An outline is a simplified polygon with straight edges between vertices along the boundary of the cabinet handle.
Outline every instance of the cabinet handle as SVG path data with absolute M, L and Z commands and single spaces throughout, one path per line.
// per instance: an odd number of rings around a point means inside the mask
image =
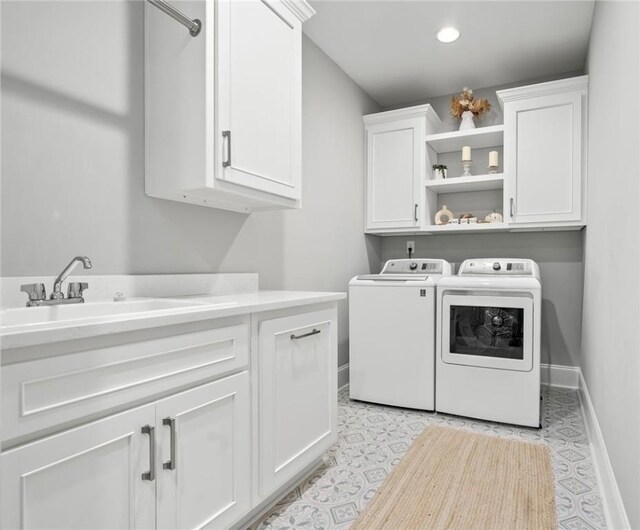
M 162 425 L 170 427 L 170 460 L 163 463 L 163 469 L 168 470 L 176 470 L 176 439 L 175 418 L 168 418 L 163 418 Z
M 510 198 L 510 216 L 513 220 L 515 211 L 515 206 L 514 199 L 512 198 Z
M 418 222 L 418 206 L 417 202 L 414 206 L 414 221 L 417 222 Z
M 304 338 L 321 333 L 321 329 L 315 329 L 315 327 L 312 331 L 304 334 L 300 335 L 291 334 L 290 338 L 292 339 L 290 340 L 296 340 Z
M 141 429 L 142 434 L 146 434 L 149 435 L 149 471 L 142 473 L 142 480 L 153 481 L 155 480 L 155 427 L 148 425 L 144 425 Z
M 222 132 L 223 141 L 226 140 L 226 160 L 223 161 L 222 166 L 227 167 L 231 166 L 231 132 L 228 130 Z

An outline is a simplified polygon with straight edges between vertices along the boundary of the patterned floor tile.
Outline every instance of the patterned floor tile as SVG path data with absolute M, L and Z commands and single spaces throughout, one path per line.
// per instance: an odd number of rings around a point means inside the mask
M 414 440 L 431 424 L 439 424 L 507 438 L 544 443 L 550 447 L 556 483 L 556 498 L 558 525 L 562 530 L 603 530 L 606 525 L 577 391 L 567 389 L 542 387 L 541 430 L 481 421 L 446 415 L 351 401 L 346 390 L 340 391 L 338 417 L 339 439 L 328 451 L 325 463 L 283 498 L 251 528 L 269 530 L 301 529 L 318 530 L 346 530 L 370 501 L 387 476 L 400 461 Z

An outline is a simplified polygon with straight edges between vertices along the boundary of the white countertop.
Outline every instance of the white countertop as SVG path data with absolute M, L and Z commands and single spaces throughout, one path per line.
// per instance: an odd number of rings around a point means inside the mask
M 170 298 L 182 300 L 191 300 L 199 304 L 193 306 L 134 313 L 127 313 L 82 319 L 0 327 L 1 346 L 3 350 L 92 337 L 164 326 L 288 308 L 305 305 L 341 300 L 346 298 L 346 294 L 338 292 L 286 291 L 256 291 L 233 294 L 174 296 Z M 25 308 L 25 311 L 36 310 L 40 308 Z

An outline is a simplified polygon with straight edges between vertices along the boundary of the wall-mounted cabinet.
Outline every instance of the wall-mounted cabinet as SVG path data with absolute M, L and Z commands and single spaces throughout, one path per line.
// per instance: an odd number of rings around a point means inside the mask
M 569 226 L 584 224 L 583 218 L 586 182 L 586 122 L 588 77 L 582 77 L 501 91 L 497 95 L 504 109 L 505 125 L 505 208 L 510 225 L 524 226 L 540 223 L 554 223 Z
M 380 235 L 423 234 L 535 230 L 578 230 L 587 224 L 583 214 L 586 197 L 585 144 L 587 76 L 506 90 L 497 93 L 504 110 L 505 124 L 463 131 L 440 132 L 441 120 L 429 105 L 364 116 L 367 141 L 366 169 L 367 205 L 366 232 Z M 435 213 L 444 205 L 456 215 L 472 213 L 480 222 L 472 224 L 435 225 Z M 463 146 L 470 146 L 472 152 L 471 177 L 462 177 L 461 152 Z M 488 173 L 489 151 L 497 151 L 500 164 L 497 173 Z M 441 178 L 431 169 L 436 163 L 448 166 L 447 179 Z M 503 222 L 482 223 L 491 212 L 503 214 Z M 425 135 L 418 141 L 421 129 Z
M 301 25 L 315 12 L 302 0 L 204 0 L 184 4 L 189 16 L 203 21 L 203 29 L 198 37 L 192 37 L 183 27 L 149 4 L 145 5 L 146 42 L 145 47 L 146 192 L 149 196 L 248 213 L 252 211 L 301 207 Z
M 429 104 L 415 107 L 365 116 L 367 173 L 366 178 L 366 230 L 371 231 L 393 229 L 415 229 L 420 227 L 423 203 L 421 196 L 426 163 L 424 138 L 427 133 L 432 132 L 440 125 L 440 120 Z

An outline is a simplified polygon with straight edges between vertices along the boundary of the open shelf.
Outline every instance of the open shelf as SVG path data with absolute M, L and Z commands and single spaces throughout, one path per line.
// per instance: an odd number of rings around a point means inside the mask
M 446 153 L 461 150 L 463 146 L 469 146 L 473 149 L 478 149 L 496 146 L 503 144 L 504 130 L 504 125 L 491 126 L 461 131 L 457 131 L 435 134 L 426 136 L 425 140 L 430 147 L 437 153 Z
M 435 179 L 427 180 L 425 186 L 429 189 L 437 193 L 450 193 L 476 191 L 497 190 L 503 189 L 504 177 L 502 173 L 487 175 L 476 175 L 469 177 L 459 177 L 443 179 Z
M 440 233 L 463 233 L 468 232 L 470 233 L 498 231 L 505 231 L 508 227 L 506 223 L 500 222 L 493 223 L 482 223 L 462 224 L 432 225 L 427 228 L 425 232 L 433 234 Z

